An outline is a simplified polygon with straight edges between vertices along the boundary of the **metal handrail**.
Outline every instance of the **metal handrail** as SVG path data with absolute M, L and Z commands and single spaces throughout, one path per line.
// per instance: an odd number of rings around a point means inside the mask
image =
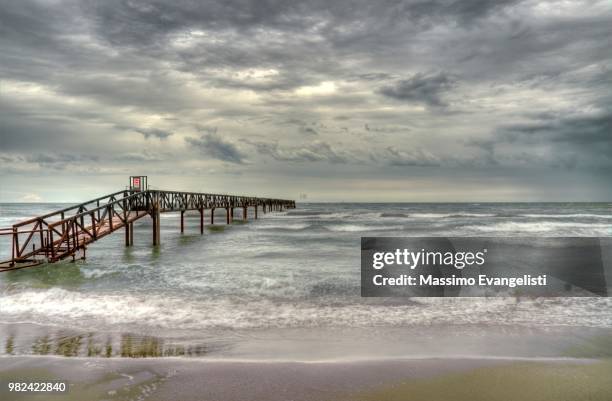
M 20 234 L 33 233 L 46 232 L 51 231 L 48 229 L 42 229 L 44 228 L 33 230 L 22 230 L 14 231 L 10 228 L 6 228 L 4 229 L 0 229 L 0 231 L 8 231 L 9 232 L 0 232 L 0 235 L 9 235 Z M 7 230 L 11 230 L 12 231 L 9 231 Z
M 69 221 L 74 220 L 78 218 L 87 216 L 99 210 L 107 209 L 109 206 L 114 205 L 121 202 L 121 203 L 129 199 L 145 195 L 145 192 L 139 192 L 116 200 L 105 204 L 95 208 L 73 215 L 53 223 L 49 224 L 49 227 L 54 227 L 62 223 Z
M 62 209 L 40 216 L 27 220 L 15 224 L 12 226 L 21 226 L 33 223 L 40 219 L 45 219 L 54 215 L 61 214 L 66 212 L 80 207 L 86 205 L 123 193 L 127 192 L 126 190 L 123 190 L 113 193 L 84 202 Z
M 266 198 L 246 196 L 225 194 L 204 193 L 180 191 L 158 190 L 144 190 L 146 191 L 136 192 L 131 194 L 88 210 L 62 219 L 48 225 L 55 226 L 61 223 L 89 215 L 94 212 L 108 208 L 108 207 L 130 199 L 146 196 L 149 193 L 155 193 L 176 194 L 215 197 L 231 197 L 238 201 L 245 200 L 257 200 L 265 202 L 292 202 L 291 200 L 271 198 Z M 67 208 L 14 224 L 13 227 L 18 227 L 33 223 L 43 219 L 57 215 L 103 199 L 110 198 L 119 194 L 124 194 L 130 191 L 123 190 L 101 197 Z

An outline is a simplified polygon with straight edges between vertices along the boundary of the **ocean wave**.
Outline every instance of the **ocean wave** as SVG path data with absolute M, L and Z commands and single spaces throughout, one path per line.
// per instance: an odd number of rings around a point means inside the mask
M 294 221 L 296 220 L 301 221 L 324 221 L 343 220 L 348 218 L 352 218 L 365 217 L 359 215 L 353 214 L 350 212 L 331 212 L 329 213 L 318 213 L 299 215 L 277 214 L 272 217 L 275 220 L 281 221 L 285 220 Z
M 187 300 L 182 298 L 153 295 L 86 294 L 56 288 L 45 290 L 34 290 L 2 295 L 0 321 L 5 323 L 24 322 L 105 330 L 122 328 L 126 325 L 147 330 L 156 328 L 196 330 L 214 328 L 249 329 L 262 328 L 331 327 L 408 326 L 441 323 L 453 325 L 471 324 L 526 325 L 543 326 L 550 325 L 600 327 L 612 327 L 612 315 L 594 312 L 612 308 L 612 300 L 608 298 L 548 299 L 523 300 L 519 302 L 513 298 L 480 299 L 468 298 L 444 299 L 418 299 L 419 303 L 403 305 L 368 304 L 356 297 L 354 303 L 321 304 L 312 301 L 294 302 L 276 302 L 269 300 L 249 301 L 234 299 Z M 326 285 L 313 288 L 315 294 L 324 293 L 330 289 Z
M 409 214 L 410 217 L 417 218 L 429 219 L 446 218 L 451 218 L 474 217 L 495 217 L 497 214 L 485 213 L 467 213 L 459 212 L 457 213 L 413 213 Z
M 358 225 L 351 224 L 344 225 L 329 225 L 324 227 L 330 231 L 341 232 L 352 232 L 375 231 L 386 231 L 403 230 L 404 226 L 399 225 L 387 226 Z
M 255 225 L 249 226 L 254 229 L 259 230 L 303 230 L 312 226 L 306 223 L 294 223 L 296 224 L 289 223 L 286 224 L 267 224 Z
M 543 221 L 537 222 L 502 222 L 494 224 L 472 225 L 464 227 L 465 230 L 473 230 L 483 232 L 524 232 L 531 233 L 540 232 L 560 234 L 577 233 L 589 233 L 593 235 L 605 235 L 610 234 L 612 228 L 607 224 L 594 224 L 571 222 Z
M 90 268 L 86 269 L 81 269 L 80 271 L 84 278 L 89 279 L 93 279 L 100 278 L 104 276 L 111 276 L 120 274 L 120 272 L 106 268 L 105 269 L 99 268 Z
M 332 214 L 332 212 L 322 211 L 308 211 L 306 210 L 302 211 L 296 210 L 292 210 L 294 211 L 289 211 L 285 213 L 285 215 L 290 216 L 317 216 L 328 215 Z
M 612 219 L 612 214 L 604 215 L 598 214 L 580 213 L 575 214 L 522 214 L 521 216 L 532 218 L 591 218 L 608 219 Z

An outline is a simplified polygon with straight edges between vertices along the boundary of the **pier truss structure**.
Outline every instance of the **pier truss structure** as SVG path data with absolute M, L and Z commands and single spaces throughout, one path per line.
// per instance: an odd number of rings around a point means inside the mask
M 133 222 L 147 216 L 152 217 L 152 241 L 154 246 L 160 244 L 160 214 L 166 212 L 180 212 L 180 230 L 184 233 L 184 216 L 187 211 L 198 211 L 200 219 L 200 233 L 204 232 L 205 212 L 209 211 L 210 224 L 215 224 L 215 209 L 224 209 L 226 225 L 234 220 L 235 209 L 242 209 L 242 219 L 247 220 L 250 208 L 256 220 L 260 209 L 264 213 L 295 208 L 295 201 L 289 200 L 229 195 L 159 190 L 150 190 L 145 184 L 143 188 L 138 185 L 130 188 L 14 224 L 13 227 L 0 229 L 0 236 L 10 236 L 12 240 L 11 258 L 0 263 L 0 272 L 56 262 L 67 258 L 84 257 L 88 245 L 110 234 L 120 230 L 124 231 L 126 247 L 133 245 Z

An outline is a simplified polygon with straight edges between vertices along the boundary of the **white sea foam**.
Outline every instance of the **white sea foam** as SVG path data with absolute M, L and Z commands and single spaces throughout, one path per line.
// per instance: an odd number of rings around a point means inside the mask
M 415 218 L 429 219 L 450 218 L 473 217 L 478 218 L 491 217 L 495 217 L 495 214 L 485 213 L 472 213 L 458 212 L 456 213 L 410 213 L 409 216 Z
M 375 231 L 390 231 L 403 230 L 404 226 L 399 225 L 387 226 L 360 225 L 349 224 L 343 225 L 337 224 L 339 225 L 331 225 L 325 226 L 328 230 L 332 231 L 341 232 L 352 232 Z
M 333 213 L 320 215 L 316 216 L 311 216 L 307 219 L 311 219 L 323 221 L 327 221 L 342 220 L 351 219 L 359 216 L 356 215 L 349 212 L 350 213 L 344 212 L 340 212 L 342 213 Z
M 81 273 L 85 278 L 89 279 L 93 278 L 97 278 L 112 274 L 117 274 L 117 272 L 108 268 L 105 269 L 101 268 L 90 268 L 88 269 L 81 269 Z
M 373 325 L 406 326 L 438 323 L 461 324 L 484 324 L 559 325 L 601 327 L 612 327 L 612 315 L 594 311 L 609 310 L 612 306 L 610 298 L 588 299 L 565 299 L 517 301 L 509 298 L 487 299 L 426 299 L 419 305 L 376 305 L 360 303 L 331 305 L 314 303 L 276 302 L 265 300 L 247 302 L 224 299 L 214 299 L 196 302 L 172 297 L 95 294 L 86 294 L 56 288 L 47 290 L 27 291 L 2 296 L 0 320 L 7 322 L 32 322 L 46 324 L 105 329 L 130 325 L 141 327 L 172 329 L 178 327 L 185 329 L 230 328 L 235 329 L 305 327 L 365 327 Z M 538 313 L 542 309 L 547 313 Z
M 608 219 L 612 219 L 612 214 L 603 215 L 601 214 L 577 213 L 572 214 L 522 214 L 521 216 L 532 218 L 591 218 Z
M 288 223 L 284 224 L 265 224 L 248 226 L 254 229 L 261 230 L 301 230 L 309 227 L 311 224 L 303 223 Z
M 552 233 L 560 235 L 565 235 L 569 233 L 580 233 L 592 235 L 609 235 L 612 228 L 609 224 L 593 224 L 573 222 L 554 222 L 548 221 L 526 222 L 509 222 L 507 221 L 494 224 L 472 225 L 463 228 L 468 231 L 473 230 L 483 232 L 515 232 L 536 233 L 540 232 L 547 233 Z

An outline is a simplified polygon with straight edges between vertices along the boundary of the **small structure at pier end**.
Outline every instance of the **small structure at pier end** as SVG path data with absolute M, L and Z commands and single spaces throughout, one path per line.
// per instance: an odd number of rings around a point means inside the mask
M 133 222 L 145 216 L 152 217 L 152 243 L 157 246 L 160 242 L 160 214 L 166 212 L 180 212 L 180 231 L 184 233 L 184 217 L 186 212 L 195 211 L 199 213 L 200 234 L 204 234 L 205 211 L 209 211 L 210 224 L 214 224 L 215 209 L 225 209 L 225 224 L 230 224 L 234 217 L 235 209 L 242 209 L 243 220 L 248 219 L 249 207 L 253 212 L 253 217 L 257 220 L 259 209 L 264 213 L 295 208 L 295 201 L 289 200 L 219 194 L 158 190 L 149 189 L 147 176 L 131 176 L 127 189 L 17 223 L 9 228 L 0 228 L 0 236 L 12 236 L 11 259 L 0 263 L 0 272 L 51 263 L 70 257 L 74 260 L 78 252 L 84 257 L 87 246 L 95 241 L 120 229 L 124 230 L 126 247 L 133 245 Z

